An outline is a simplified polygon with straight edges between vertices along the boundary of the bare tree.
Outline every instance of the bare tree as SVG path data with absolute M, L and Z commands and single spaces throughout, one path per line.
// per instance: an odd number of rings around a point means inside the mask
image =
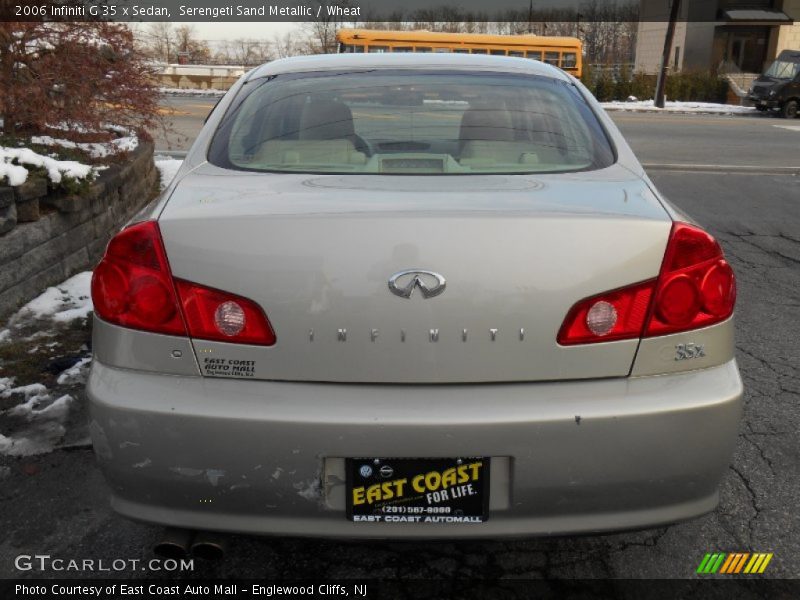
M 179 53 L 187 57 L 190 62 L 201 63 L 209 60 L 211 55 L 210 49 L 207 43 L 197 37 L 196 29 L 191 25 L 184 24 L 176 28 L 174 33 L 176 53 Z
M 276 58 L 284 58 L 302 54 L 308 46 L 303 40 L 299 39 L 296 33 L 292 32 L 287 32 L 283 34 L 275 34 L 272 41 L 272 51 Z
M 177 42 L 175 32 L 171 23 L 167 22 L 152 22 L 143 33 L 141 38 L 147 52 L 151 57 L 168 63 L 173 61 L 176 44 Z
M 329 8 L 348 8 L 352 6 L 350 0 L 336 0 L 324 2 L 320 0 L 314 0 L 314 5 L 322 8 L 319 19 L 302 24 L 307 33 L 305 39 L 307 47 L 305 53 L 336 53 L 336 31 L 347 24 L 354 26 L 356 22 L 347 20 L 346 17 L 332 14 Z
M 274 59 L 273 44 L 266 40 L 260 40 L 245 38 L 238 38 L 238 39 L 226 41 L 219 44 L 214 57 L 217 62 L 241 65 L 257 65 Z

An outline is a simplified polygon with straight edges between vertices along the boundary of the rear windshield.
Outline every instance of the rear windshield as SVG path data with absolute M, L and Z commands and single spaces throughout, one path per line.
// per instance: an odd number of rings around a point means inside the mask
M 257 171 L 375 174 L 472 174 L 562 172 L 603 168 L 613 163 L 614 154 L 599 122 L 573 85 L 547 77 L 456 72 L 384 71 L 292 74 L 257 80 L 246 84 L 216 132 L 209 152 L 209 162 L 227 168 Z

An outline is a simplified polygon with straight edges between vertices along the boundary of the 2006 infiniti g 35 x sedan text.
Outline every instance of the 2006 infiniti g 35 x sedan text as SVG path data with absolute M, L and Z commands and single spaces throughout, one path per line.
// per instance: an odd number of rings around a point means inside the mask
M 554 67 L 525 59 L 456 55 L 324 55 L 275 61 L 244 76 L 217 105 L 174 180 L 159 198 L 111 241 L 93 279 L 95 357 L 88 386 L 95 449 L 112 490 L 114 509 L 132 518 L 186 528 L 273 534 L 367 537 L 479 537 L 583 532 L 649 526 L 693 517 L 714 509 L 737 433 L 742 391 L 733 345 L 734 276 L 715 238 L 680 214 L 659 195 L 613 123 L 578 81 Z

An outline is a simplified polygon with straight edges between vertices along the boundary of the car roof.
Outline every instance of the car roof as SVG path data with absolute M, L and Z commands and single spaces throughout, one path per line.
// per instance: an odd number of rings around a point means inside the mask
M 408 68 L 453 69 L 531 74 L 569 81 L 569 77 L 561 70 L 551 65 L 533 59 L 498 56 L 449 53 L 379 53 L 369 54 L 345 53 L 302 56 L 279 59 L 257 67 L 248 74 L 247 80 L 285 73 L 348 69 L 392 68 L 403 69 Z

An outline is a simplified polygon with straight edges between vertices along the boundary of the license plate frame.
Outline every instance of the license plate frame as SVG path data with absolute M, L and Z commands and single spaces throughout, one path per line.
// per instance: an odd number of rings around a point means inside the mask
M 388 523 L 401 525 L 414 523 L 479 524 L 487 521 L 489 517 L 490 477 L 490 457 L 354 457 L 345 459 L 346 519 L 356 523 Z

